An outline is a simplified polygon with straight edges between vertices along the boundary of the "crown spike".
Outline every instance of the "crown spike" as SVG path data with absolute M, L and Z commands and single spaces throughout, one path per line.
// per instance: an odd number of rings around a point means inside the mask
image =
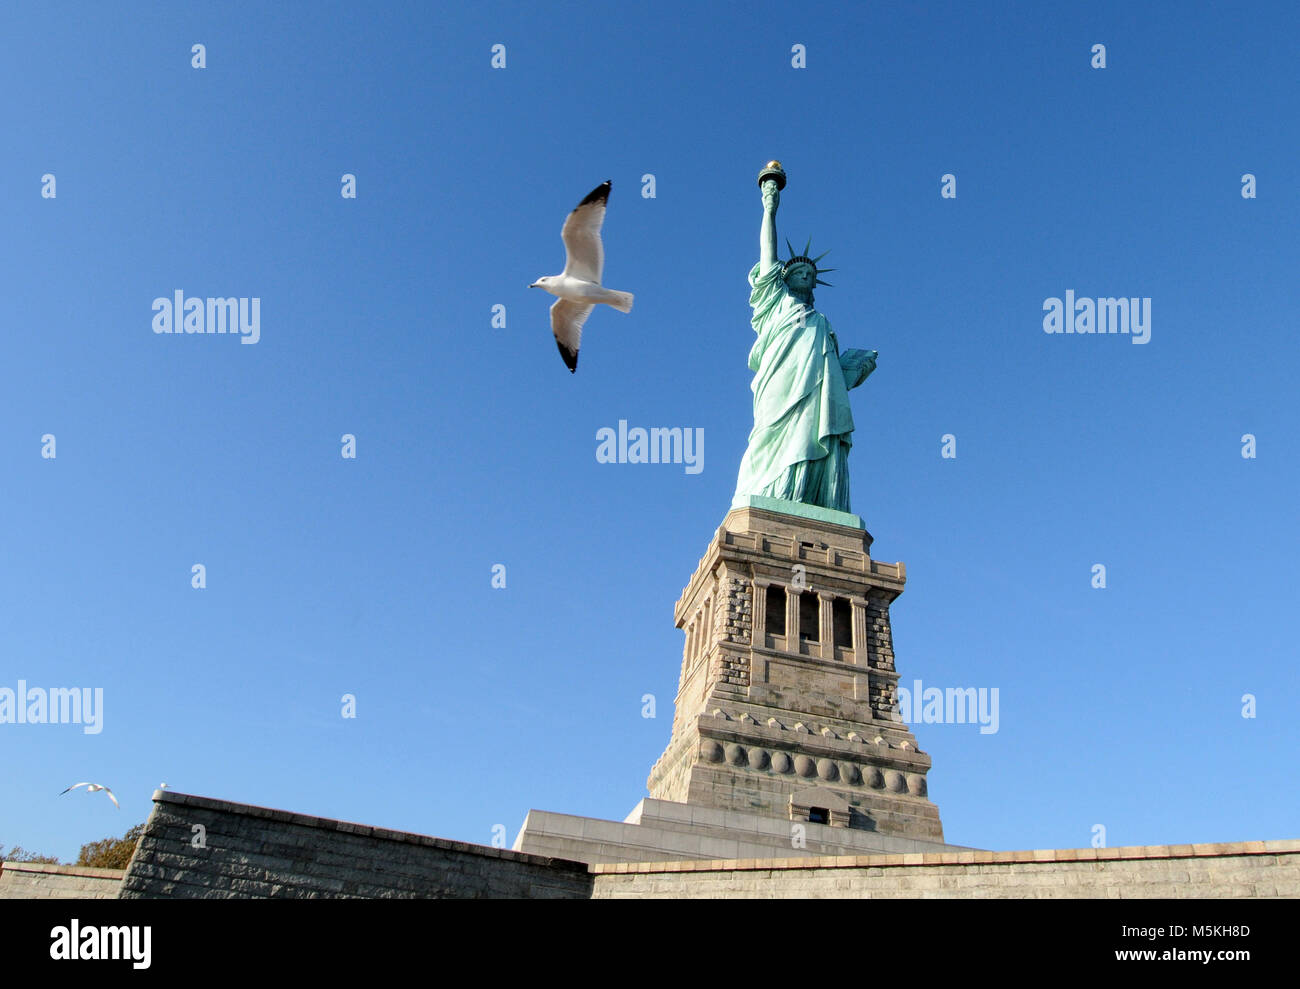
M 819 261 L 829 253 L 829 249 L 813 259 L 815 262 Z
M 803 253 L 804 256 L 807 256 L 811 245 L 811 237 L 809 237 L 804 248 Z
M 827 282 L 819 278 L 816 280 L 816 284 L 823 285 L 830 287 L 834 287 L 832 283 Z

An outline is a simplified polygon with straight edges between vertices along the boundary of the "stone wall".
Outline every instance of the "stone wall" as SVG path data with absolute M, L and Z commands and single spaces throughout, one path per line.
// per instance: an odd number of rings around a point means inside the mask
M 154 807 L 120 890 L 124 898 L 589 898 L 593 880 L 583 864 L 477 845 L 160 790 L 153 793 Z
M 815 858 L 593 865 L 596 898 L 1201 898 L 1300 897 L 1300 840 L 1097 849 L 896 854 Z
M 743 575 L 728 572 L 722 577 L 723 597 L 723 607 L 718 611 L 723 622 L 718 635 L 724 641 L 746 644 L 750 643 L 753 623 L 752 606 L 752 582 Z
M 153 811 L 127 873 L 107 869 L 7 862 L 0 869 L 0 899 L 207 898 L 841 898 L 1300 898 L 1300 840 L 1116 848 L 994 852 L 973 850 L 785 858 L 707 860 L 593 865 L 158 790 Z M 666 829 L 669 807 L 660 807 L 653 823 Z M 684 836 L 699 831 L 702 850 L 708 828 L 685 829 L 673 824 Z
M 125 871 L 72 865 L 57 865 L 23 862 L 2 862 L 0 866 L 0 899 L 108 899 L 117 897 Z

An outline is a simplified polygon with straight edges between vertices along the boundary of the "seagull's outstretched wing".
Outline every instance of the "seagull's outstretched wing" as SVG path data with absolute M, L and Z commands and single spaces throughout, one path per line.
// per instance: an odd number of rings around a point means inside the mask
M 576 372 L 582 327 L 594 308 L 594 304 L 582 304 L 563 299 L 557 299 L 550 309 L 552 328 L 558 347 L 566 365 L 572 372 Z
M 87 787 L 88 793 L 91 793 L 103 790 L 118 809 L 120 810 L 120 805 L 109 787 L 103 785 L 86 782 L 80 782 L 73 785 L 62 791 L 60 795 L 66 794 L 72 790 L 82 787 Z
M 600 235 L 611 185 L 611 181 L 606 181 L 586 196 L 567 218 L 562 230 L 562 236 L 566 249 L 566 264 L 563 274 L 599 284 L 603 273 L 604 252 Z

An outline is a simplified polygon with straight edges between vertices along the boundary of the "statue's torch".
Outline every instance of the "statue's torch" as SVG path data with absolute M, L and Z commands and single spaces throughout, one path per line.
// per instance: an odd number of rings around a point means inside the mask
M 779 161 L 773 160 L 768 162 L 760 172 L 758 179 L 758 184 L 761 189 L 765 180 L 770 179 L 776 182 L 778 191 L 782 191 L 786 184 L 786 174 Z

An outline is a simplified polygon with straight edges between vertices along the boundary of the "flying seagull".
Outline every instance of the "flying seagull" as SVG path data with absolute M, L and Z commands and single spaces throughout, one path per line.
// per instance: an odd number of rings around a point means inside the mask
M 564 362 L 571 372 L 576 372 L 582 327 L 597 303 L 605 303 L 624 313 L 631 312 L 634 297 L 632 293 L 610 290 L 601 286 L 604 258 L 603 244 L 600 235 L 612 182 L 606 181 L 589 193 L 569 215 L 562 228 L 562 238 L 566 248 L 566 266 L 561 274 L 540 278 L 528 287 L 541 287 L 558 298 L 550 310 L 553 333 Z
M 109 798 L 120 811 L 120 805 L 109 787 L 103 785 L 85 782 L 81 782 L 73 785 L 61 792 L 60 796 L 79 787 L 87 787 L 87 792 L 91 793 L 102 790 L 107 794 Z

